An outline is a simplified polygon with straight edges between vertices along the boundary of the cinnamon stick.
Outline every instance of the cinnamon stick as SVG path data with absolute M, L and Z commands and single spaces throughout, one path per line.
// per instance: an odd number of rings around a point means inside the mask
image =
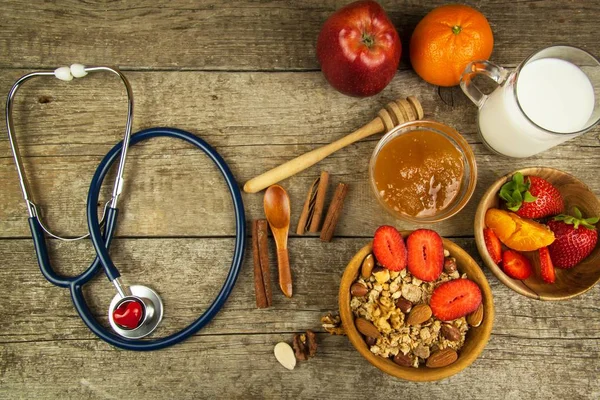
M 329 175 L 327 171 L 322 171 L 319 179 L 319 183 L 317 189 L 315 204 L 309 228 L 309 232 L 318 232 L 321 222 L 321 218 L 323 213 L 325 201 L 329 178 Z
M 307 194 L 303 208 L 301 213 L 296 231 L 297 234 L 302 235 L 307 231 L 312 232 L 317 232 L 320 226 L 321 218 L 323 212 L 329 177 L 328 172 L 322 170 L 320 177 L 315 180 L 311 186 Z
M 348 185 L 343 183 L 339 183 L 337 187 L 333 198 L 328 209 L 322 229 L 320 239 L 327 242 L 331 241 L 333 237 L 335 229 L 342 211 L 344 201 L 348 191 Z
M 315 187 L 317 187 L 319 178 L 313 182 L 307 194 L 303 208 L 302 212 L 301 212 L 296 231 L 297 235 L 303 235 L 306 231 L 307 225 L 311 224 L 308 221 L 310 216 L 311 202 L 314 208 L 314 200 L 316 200 L 316 194 Z
M 253 251 L 254 273 L 254 279 L 256 302 L 257 308 L 266 308 L 272 305 L 272 294 L 270 274 L 268 254 L 268 244 L 267 221 L 263 219 L 252 221 L 252 241 Z
M 267 300 L 267 304 L 269 307 L 272 306 L 272 302 L 273 296 L 271 284 L 270 268 L 268 246 L 268 223 L 266 219 L 262 219 L 258 221 L 258 232 L 259 250 L 260 258 L 262 275 L 263 283 Z

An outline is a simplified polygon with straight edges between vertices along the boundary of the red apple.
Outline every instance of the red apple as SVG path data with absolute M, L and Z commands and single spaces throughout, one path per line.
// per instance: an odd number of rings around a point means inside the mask
M 401 44 L 397 31 L 381 6 L 376 1 L 357 1 L 342 8 L 329 17 L 324 24 L 318 37 L 317 44 L 317 56 L 325 77 L 332 86 L 344 94 L 361 97 L 371 96 L 377 94 L 387 86 L 394 76 L 399 63 L 401 52 Z

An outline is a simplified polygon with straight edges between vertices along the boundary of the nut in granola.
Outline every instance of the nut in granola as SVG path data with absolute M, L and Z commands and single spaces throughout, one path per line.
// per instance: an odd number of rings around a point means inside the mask
M 373 275 L 374 275 L 377 282 L 382 285 L 388 282 L 390 278 L 390 274 L 388 269 L 377 266 L 373 270 Z
M 359 282 L 356 282 L 352 284 L 350 291 L 353 296 L 365 296 L 368 292 L 368 288 L 363 284 Z
M 413 365 L 414 361 L 413 360 L 410 356 L 399 353 L 393 357 L 393 362 L 401 366 L 408 367 L 414 366 Z
M 368 254 L 365 258 L 362 263 L 361 268 L 361 275 L 363 279 L 368 279 L 370 276 L 375 265 L 374 258 L 372 254 Z
M 428 304 L 421 303 L 413 307 L 408 316 L 406 321 L 408 325 L 412 325 L 413 326 L 422 324 L 426 321 L 432 316 L 432 311 Z
M 480 326 L 483 320 L 484 313 L 483 308 L 483 303 L 481 303 L 477 309 L 466 317 L 467 322 L 470 326 L 475 327 L 476 327 Z
M 380 338 L 381 334 L 377 328 L 377 327 L 367 320 L 359 317 L 355 319 L 355 325 L 359 332 L 366 336 L 376 338 Z
M 455 342 L 460 340 L 461 338 L 461 334 L 458 328 L 457 328 L 452 325 L 447 324 L 443 324 L 441 327 L 441 332 L 442 334 L 447 340 Z
M 396 307 L 398 307 L 404 314 L 408 314 L 411 310 L 413 306 L 412 302 L 404 298 L 398 298 L 396 301 Z
M 453 257 L 446 257 L 444 261 L 444 271 L 448 274 L 450 274 L 456 271 L 457 271 L 457 266 L 456 259 Z
M 458 356 L 457 352 L 455 350 L 448 348 L 439 350 L 434 353 L 430 355 L 426 362 L 426 366 L 430 368 L 439 368 L 447 366 L 453 363 L 457 360 Z

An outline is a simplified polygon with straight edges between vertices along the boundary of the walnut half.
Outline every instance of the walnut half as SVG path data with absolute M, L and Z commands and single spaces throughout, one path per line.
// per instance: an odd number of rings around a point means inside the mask
M 329 333 L 333 335 L 347 335 L 341 323 L 341 319 L 339 315 L 335 314 L 329 313 L 321 318 L 321 322 L 324 329 Z
M 312 357 L 316 354 L 317 346 L 316 335 L 311 331 L 307 329 L 306 333 L 300 334 L 295 334 L 293 341 L 293 346 L 296 358 L 300 360 L 304 361 Z

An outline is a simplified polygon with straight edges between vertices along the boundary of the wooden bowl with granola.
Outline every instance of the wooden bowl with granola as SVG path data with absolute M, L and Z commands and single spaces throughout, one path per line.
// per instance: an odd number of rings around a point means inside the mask
M 454 375 L 468 366 L 481 354 L 491 334 L 494 316 L 493 300 L 489 285 L 479 265 L 459 246 L 427 229 L 398 232 L 393 227 L 383 226 L 377 230 L 374 240 L 359 251 L 348 264 L 342 277 L 339 292 L 339 307 L 342 323 L 350 341 L 359 353 L 373 365 L 389 375 L 412 381 L 435 381 Z M 380 245 L 382 229 L 385 245 Z M 402 247 L 396 241 L 399 236 Z

